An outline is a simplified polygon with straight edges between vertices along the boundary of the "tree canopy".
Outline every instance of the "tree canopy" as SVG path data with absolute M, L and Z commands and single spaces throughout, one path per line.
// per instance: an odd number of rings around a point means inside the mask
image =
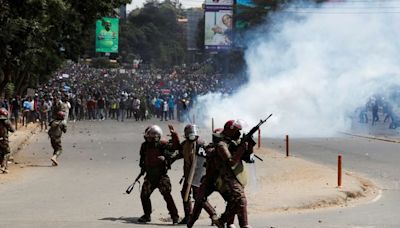
M 19 95 L 28 87 L 47 82 L 48 76 L 58 68 L 66 58 L 76 61 L 84 54 L 94 56 L 95 21 L 105 16 L 111 17 L 116 16 L 116 9 L 121 5 L 132 1 L 129 0 L 0 0 L 0 55 L 0 94 L 7 88 L 14 88 Z M 159 67 L 169 67 L 184 63 L 186 59 L 186 45 L 185 22 L 179 19 L 186 18 L 185 12 L 177 0 L 166 0 L 161 3 L 157 0 L 147 0 L 143 7 L 132 11 L 126 20 L 120 20 L 119 54 L 118 61 L 131 64 L 134 59 L 142 59 L 144 63 L 150 64 Z M 253 0 L 255 6 L 236 8 L 235 21 L 245 21 L 244 32 L 249 28 L 253 28 L 263 22 L 266 15 L 270 12 L 279 10 L 287 4 L 295 2 L 295 0 Z M 242 50 L 236 49 L 232 52 L 214 56 L 215 63 L 222 63 L 229 68 L 229 73 L 238 70 L 244 62 Z M 204 18 L 199 23 L 197 44 L 201 50 L 204 43 Z M 232 59 L 232 65 L 221 59 Z M 318 2 L 323 0 L 314 0 Z
M 0 53 L 2 57 L 0 60 L 0 92 L 2 92 L 8 83 L 14 83 L 17 93 L 21 93 L 28 86 L 49 80 L 47 76 L 60 66 L 65 58 L 76 60 L 83 54 L 89 40 L 89 36 L 95 20 L 105 16 L 113 16 L 115 13 L 114 9 L 123 4 L 130 2 L 129 0 L 19 0 L 0 0 L 0 49 Z
M 130 13 L 126 22 L 121 24 L 120 49 L 120 54 L 122 61 L 131 63 L 136 58 L 140 58 L 146 63 L 156 65 L 159 67 L 171 66 L 183 63 L 185 57 L 186 45 L 186 37 L 184 33 L 184 25 L 179 23 L 178 19 L 184 16 L 184 11 L 175 2 L 167 1 L 160 3 L 156 1 L 148 1 L 143 8 L 137 9 Z

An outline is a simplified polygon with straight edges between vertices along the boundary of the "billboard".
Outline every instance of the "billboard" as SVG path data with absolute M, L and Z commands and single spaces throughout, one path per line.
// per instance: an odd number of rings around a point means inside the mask
M 206 7 L 208 4 L 208 6 L 212 5 L 217 6 L 219 5 L 224 6 L 228 5 L 232 6 L 233 4 L 233 0 L 207 0 L 205 1 Z
M 233 36 L 233 8 L 234 0 L 205 0 L 205 19 L 204 44 L 206 50 L 221 50 L 228 49 L 232 46 Z
M 209 50 L 213 50 L 228 49 L 232 45 L 233 37 L 232 22 L 233 22 L 232 18 L 233 10 L 216 10 L 212 11 L 205 11 L 205 48 Z
M 253 12 L 252 8 L 256 7 L 257 5 L 252 1 L 254 0 L 236 0 L 237 5 L 235 13 L 236 17 L 235 24 L 235 28 L 238 29 L 244 29 L 248 27 L 250 23 L 250 18 L 254 17 L 252 16 Z
M 254 0 L 236 0 L 236 3 L 238 7 L 243 6 L 250 7 L 254 7 L 256 6 L 254 2 L 252 1 Z
M 118 49 L 119 27 L 119 19 L 117 18 L 111 18 L 105 17 L 100 20 L 96 20 L 96 52 L 111 53 L 118 53 Z

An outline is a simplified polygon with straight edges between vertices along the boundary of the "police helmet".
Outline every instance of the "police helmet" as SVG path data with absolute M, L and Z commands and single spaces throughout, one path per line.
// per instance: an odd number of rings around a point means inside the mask
M 197 140 L 195 139 L 199 136 L 198 132 L 198 128 L 197 125 L 193 124 L 189 124 L 185 126 L 184 130 L 184 134 L 186 138 L 192 141 Z
M 161 128 L 157 125 L 152 125 L 147 128 L 145 132 L 145 138 L 152 139 L 154 139 L 154 141 L 159 141 L 161 138 L 163 133 Z

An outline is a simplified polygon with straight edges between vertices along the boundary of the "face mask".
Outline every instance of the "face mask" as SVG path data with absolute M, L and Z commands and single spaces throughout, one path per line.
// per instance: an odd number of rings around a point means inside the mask
M 156 142 L 157 140 L 157 138 L 151 137 L 145 137 L 146 141 L 152 143 L 152 142 Z
M 189 135 L 188 139 L 191 141 L 197 140 L 196 139 L 197 136 L 193 135 Z
M 234 140 L 238 140 L 239 139 L 241 135 L 240 131 L 236 131 L 233 137 L 231 138 Z

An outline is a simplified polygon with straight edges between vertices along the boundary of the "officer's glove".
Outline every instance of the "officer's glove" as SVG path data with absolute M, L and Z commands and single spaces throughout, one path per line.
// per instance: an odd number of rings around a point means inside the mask
M 255 163 L 256 158 L 253 153 L 245 153 L 242 157 L 241 159 L 245 162 L 248 163 Z
M 163 156 L 158 156 L 157 158 L 161 161 L 165 161 L 165 157 Z
M 255 163 L 256 158 L 255 158 L 254 154 L 250 154 L 249 158 L 249 162 L 247 163 Z

